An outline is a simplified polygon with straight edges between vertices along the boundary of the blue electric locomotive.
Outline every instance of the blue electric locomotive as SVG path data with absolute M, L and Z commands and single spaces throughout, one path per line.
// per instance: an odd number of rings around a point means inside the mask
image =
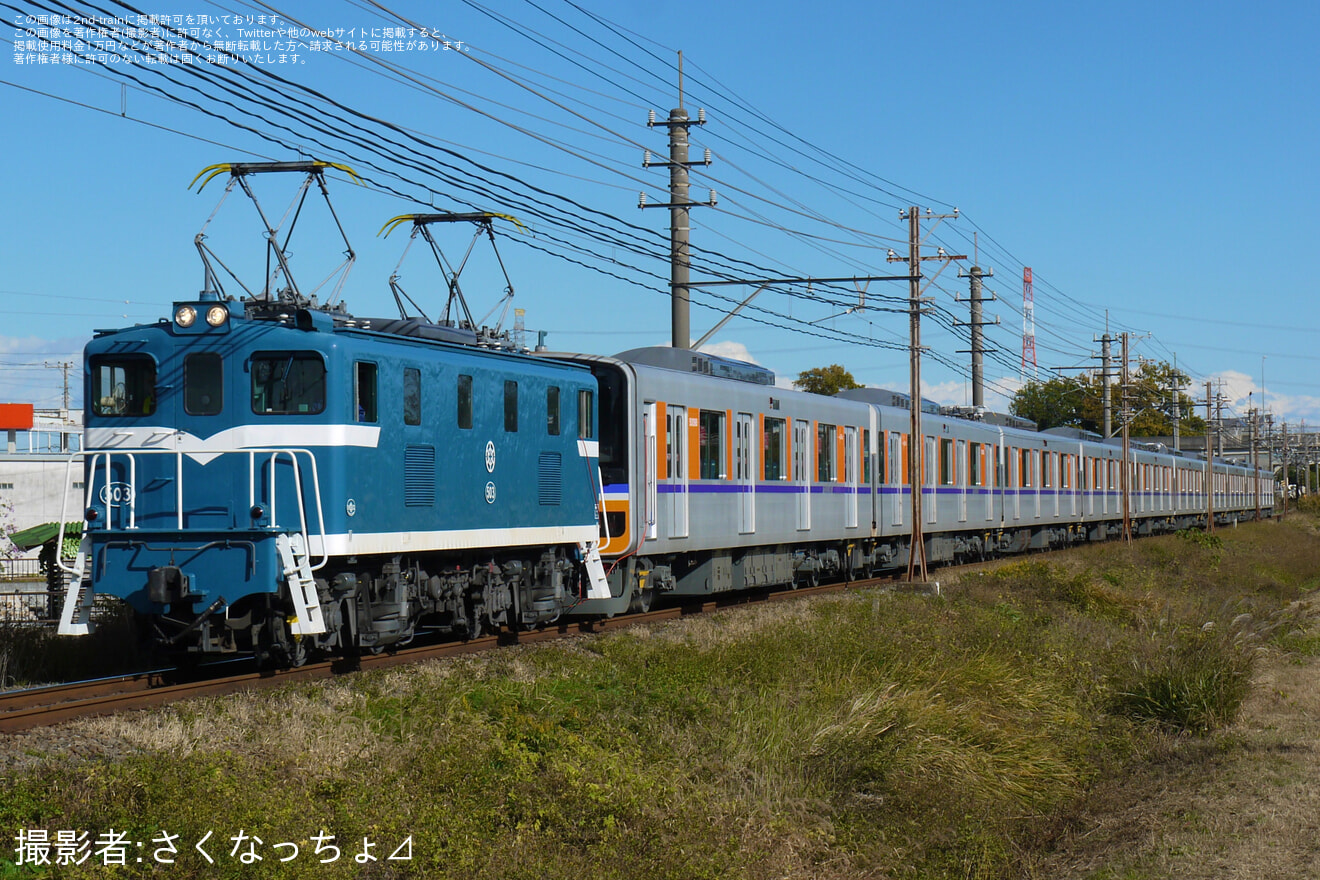
M 596 382 L 587 368 L 476 346 L 473 334 L 415 319 L 355 319 L 344 311 L 259 299 L 240 302 L 211 299 L 176 303 L 170 320 L 97 334 L 86 350 L 86 528 L 78 566 L 82 596 L 66 603 L 63 632 L 84 632 L 93 594 L 117 595 L 151 619 L 157 641 L 176 650 L 204 653 L 252 651 L 275 662 L 300 662 L 308 650 L 374 650 L 408 641 L 422 624 L 470 637 L 491 628 L 536 626 L 607 590 L 597 551 L 599 506 Z

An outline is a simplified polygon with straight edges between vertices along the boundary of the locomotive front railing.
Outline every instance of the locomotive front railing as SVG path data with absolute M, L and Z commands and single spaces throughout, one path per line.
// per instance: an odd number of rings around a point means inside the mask
M 88 477 L 84 499 L 84 510 L 91 507 L 101 484 L 96 479 L 102 473 L 106 525 L 114 524 L 116 509 L 126 507 L 127 531 L 137 531 L 137 456 L 142 455 L 174 455 L 175 509 L 175 524 L 178 531 L 185 531 L 184 456 L 199 455 L 200 450 L 138 449 L 130 450 L 91 449 L 70 454 L 66 462 L 66 485 L 71 479 L 75 462 L 85 462 Z M 307 507 L 301 458 L 309 464 L 310 488 L 315 504 L 316 525 L 319 532 L 321 548 L 320 559 L 311 568 L 318 571 L 329 560 L 317 461 L 310 449 L 264 447 L 257 448 L 206 449 L 202 454 L 215 457 L 243 454 L 247 460 L 248 507 L 249 511 L 260 502 L 269 505 L 269 529 L 279 529 L 277 479 L 279 461 L 287 460 L 292 468 L 299 530 L 306 547 L 311 548 Z M 58 545 L 63 547 L 68 499 L 66 494 L 61 511 Z M 114 465 L 121 461 L 128 471 L 127 484 L 114 480 Z M 268 474 L 266 498 L 258 498 L 258 477 Z M 57 563 L 62 570 L 81 577 L 81 566 L 69 567 L 61 560 Z

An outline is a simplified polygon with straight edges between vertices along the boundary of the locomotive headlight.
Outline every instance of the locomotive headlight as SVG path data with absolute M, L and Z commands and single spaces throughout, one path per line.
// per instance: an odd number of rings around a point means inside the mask
M 205 317 L 206 323 L 212 327 L 219 327 L 228 320 L 229 312 L 225 306 L 215 305 L 208 309 Z
M 176 324 L 182 328 L 187 328 L 193 325 L 197 317 L 197 313 L 195 308 L 189 305 L 179 306 L 175 313 L 174 319 Z

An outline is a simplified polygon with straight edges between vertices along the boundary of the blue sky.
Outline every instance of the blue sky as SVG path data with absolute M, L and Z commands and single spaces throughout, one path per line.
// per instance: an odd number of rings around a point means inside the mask
M 201 288 L 202 271 L 193 240 L 221 198 L 223 177 L 198 194 L 188 181 L 215 162 L 298 158 L 298 151 L 354 166 L 372 186 L 331 178 L 331 197 L 358 257 L 342 297 L 358 315 L 394 314 L 387 281 L 406 245 L 406 230 L 376 237 L 387 218 L 414 211 L 487 209 L 517 215 L 529 232 L 498 224 L 499 245 L 529 329 L 548 331 L 551 348 L 606 353 L 669 341 L 667 211 L 637 209 L 638 192 L 664 202 L 667 172 L 641 168 L 642 149 L 666 153 L 665 130 L 646 127 L 648 109 L 664 118 L 677 103 L 677 51 L 685 53 L 685 106 L 706 109 L 707 125 L 693 129 L 694 156 L 710 147 L 713 165 L 693 170 L 694 199 L 716 188 L 719 204 L 693 210 L 694 278 L 901 274 L 885 254 L 907 249 L 901 206 L 961 213 L 932 231 L 927 246 L 978 256 L 1000 301 L 986 307 L 1003 322 L 988 330 L 990 399 L 1017 386 L 1022 344 L 1022 266 L 1032 266 L 1039 371 L 1093 365 L 1103 330 L 1134 332 L 1134 356 L 1173 360 L 1193 377 L 1192 396 L 1219 379 L 1231 414 L 1259 404 L 1263 374 L 1275 419 L 1320 424 L 1316 299 L 1309 274 L 1316 260 L 1320 78 L 1313 42 L 1320 11 L 1306 2 L 1228 3 L 720 3 L 683 11 L 660 4 L 552 0 L 494 3 L 165 2 L 148 11 L 183 16 L 265 15 L 337 32 L 421 24 L 463 47 L 395 50 L 297 51 L 298 59 L 259 65 L 255 77 L 281 91 L 285 107 L 307 86 L 339 103 L 316 110 L 334 131 L 322 137 L 270 108 L 230 107 L 207 66 L 42 64 L 19 17 L 50 11 L 28 0 L 2 0 L 0 96 L 4 110 L 5 210 L 0 213 L 0 397 L 58 406 L 60 372 L 43 364 L 75 359 L 92 329 L 154 319 Z M 907 389 L 906 316 L 893 310 L 906 285 L 871 283 L 865 309 L 841 315 L 857 294 L 818 285 L 762 293 L 750 318 L 735 317 L 715 338 L 714 350 L 755 360 L 788 380 L 806 368 L 840 362 L 865 384 Z M 956 404 L 970 401 L 966 343 L 950 324 L 967 320 L 965 263 L 948 267 L 928 290 L 935 313 L 923 323 L 925 396 Z M 236 191 L 208 228 L 208 244 L 259 285 L 261 241 L 252 206 Z M 293 242 L 295 274 L 307 289 L 340 262 L 342 248 L 320 205 L 309 204 Z M 478 318 L 496 303 L 504 282 L 486 248 L 477 247 L 462 282 Z M 414 246 L 402 266 L 403 286 L 434 315 L 442 286 L 425 250 Z M 372 146 L 425 155 L 414 167 L 335 138 L 352 111 L 399 128 L 362 120 Z M 281 216 L 299 180 L 254 179 L 264 209 Z M 285 142 L 279 145 L 123 78 L 127 71 L 164 92 Z M 447 255 L 461 259 L 471 232 L 450 228 L 440 238 Z M 691 313 L 695 336 L 719 318 L 700 304 Z M 716 307 L 737 290 L 723 286 L 693 296 Z M 240 39 L 236 24 L 220 24 L 225 39 Z M 486 185 L 478 197 L 454 180 Z

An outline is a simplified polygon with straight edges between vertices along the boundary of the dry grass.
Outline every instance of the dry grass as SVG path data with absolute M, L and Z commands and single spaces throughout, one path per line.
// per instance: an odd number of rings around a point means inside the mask
M 495 877 L 802 878 L 903 877 L 946 878 L 1198 876 L 1175 857 L 1179 845 L 1210 859 L 1206 848 L 1233 823 L 1212 804 L 1233 794 L 1216 781 L 1232 778 L 1252 794 L 1239 805 L 1276 811 L 1252 821 L 1278 836 L 1293 865 L 1305 865 L 1304 835 L 1284 828 L 1314 806 L 1313 780 L 1293 763 L 1296 732 L 1314 739 L 1315 698 L 1297 692 L 1320 647 L 1304 595 L 1320 566 L 1310 523 L 1242 527 L 1215 543 L 1176 537 L 1010 562 L 988 573 L 946 580 L 943 598 L 854 593 L 375 673 L 251 697 L 228 697 L 78 726 L 90 742 L 115 743 L 100 761 L 62 761 L 60 740 L 26 741 L 28 751 L 50 750 L 41 767 L 0 783 L 0 824 L 199 831 L 206 827 L 256 827 L 277 835 L 315 824 L 345 836 L 414 833 L 422 860 L 400 868 L 405 876 Z M 1259 687 L 1245 702 L 1247 720 L 1264 712 L 1273 722 L 1235 722 L 1232 697 L 1198 720 L 1151 724 L 1123 712 L 1121 695 L 1179 668 L 1210 677 L 1226 656 L 1243 694 L 1251 662 L 1261 663 L 1279 697 L 1266 703 Z M 240 877 L 238 869 L 182 865 L 169 876 Z M 1253 773 L 1227 778 L 1221 768 L 1244 760 Z M 284 868 L 284 876 L 321 876 L 309 868 Z M 1264 567 L 1259 553 L 1280 547 Z

